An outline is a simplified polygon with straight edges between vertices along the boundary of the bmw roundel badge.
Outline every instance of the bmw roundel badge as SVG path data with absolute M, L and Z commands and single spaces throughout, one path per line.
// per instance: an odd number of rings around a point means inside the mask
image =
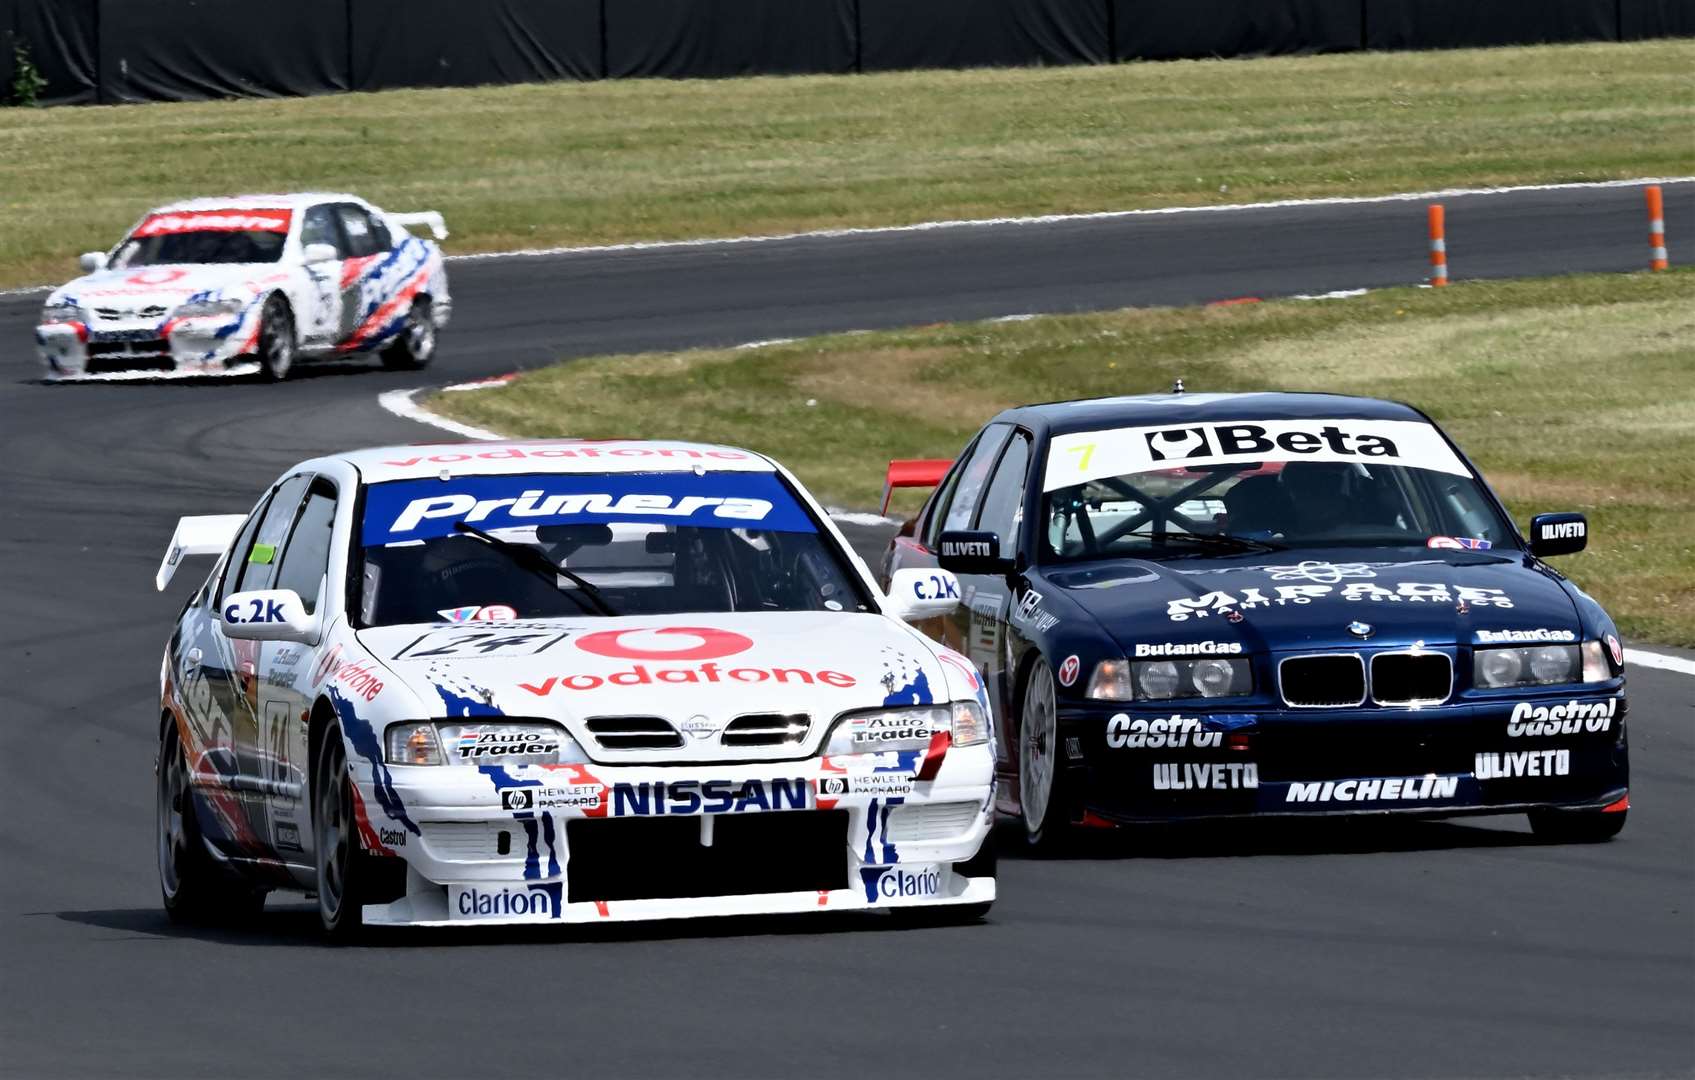
M 1350 623 L 1347 628 L 1350 633 L 1357 637 L 1364 639 L 1369 638 L 1374 632 L 1374 627 L 1370 624 L 1357 620 Z

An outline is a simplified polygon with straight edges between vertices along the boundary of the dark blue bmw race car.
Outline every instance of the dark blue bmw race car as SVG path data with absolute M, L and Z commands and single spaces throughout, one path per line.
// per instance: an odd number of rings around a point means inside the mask
M 1217 816 L 1396 812 L 1437 816 L 1526 811 L 1537 835 L 1569 841 L 1604 841 L 1623 828 L 1628 804 L 1624 659 L 1614 623 L 1599 605 L 1544 560 L 1583 549 L 1588 528 L 1582 514 L 1539 514 L 1526 541 L 1474 467 L 1428 416 L 1405 404 L 1327 394 L 1172 394 L 1033 405 L 1005 411 L 984 427 L 957 461 L 892 462 L 889 486 L 937 486 L 922 510 L 890 545 L 882 572 L 939 565 L 958 574 L 963 602 L 957 614 L 925 628 L 970 657 L 986 676 L 998 722 L 999 809 L 1019 816 L 1032 841 L 1051 840 L 1069 827 Z

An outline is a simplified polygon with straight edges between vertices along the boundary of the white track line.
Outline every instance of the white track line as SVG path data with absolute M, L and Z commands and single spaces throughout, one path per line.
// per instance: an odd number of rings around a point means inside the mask
M 1277 200 L 1255 203 L 1198 205 L 981 219 L 952 219 L 893 226 L 829 229 L 752 236 L 649 241 L 583 246 L 568 246 L 448 255 L 446 261 L 459 262 L 534 258 L 768 243 L 797 240 L 886 235 L 973 228 L 1029 226 L 1196 213 L 1224 213 L 1313 206 L 1369 205 L 1463 196 L 1484 196 L 1543 191 L 1622 188 L 1656 184 L 1666 185 L 1695 182 L 1695 176 L 1683 176 L 1477 188 L 1457 188 L 1367 196 L 1341 196 Z M 34 286 L 0 291 L 0 297 L 48 292 L 56 286 Z
M 1632 648 L 1626 651 L 1626 667 L 1633 665 L 1670 671 L 1686 675 L 1695 676 L 1695 660 Z
M 420 407 L 411 399 L 422 389 L 386 391 L 378 396 L 378 403 L 381 408 L 401 418 L 436 427 L 470 439 L 482 441 L 492 441 L 506 438 L 497 432 L 465 424 L 440 416 Z
M 1543 191 L 1616 188 L 1695 182 L 1695 176 L 1684 176 L 1481 188 L 1458 188 L 1369 196 L 1342 196 L 1277 200 L 1254 203 L 1167 207 L 999 218 L 943 220 L 893 226 L 830 229 L 753 236 L 636 242 L 589 246 L 541 248 L 447 256 L 449 261 L 479 261 L 499 259 L 533 258 L 768 243 L 797 240 L 886 235 L 1001 226 L 1014 227 L 1198 213 L 1226 213 L 1312 206 L 1370 205 L 1467 196 L 1484 196 Z

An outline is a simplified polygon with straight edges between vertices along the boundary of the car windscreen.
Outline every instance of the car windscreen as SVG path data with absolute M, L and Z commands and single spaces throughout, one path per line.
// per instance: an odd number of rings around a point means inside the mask
M 361 530 L 359 617 L 362 625 L 550 617 L 780 611 L 875 611 L 848 560 L 780 477 L 772 472 L 704 472 L 489 475 L 379 483 L 367 488 Z
M 277 262 L 281 257 L 292 218 L 292 210 L 222 210 L 157 213 L 149 216 L 121 244 L 110 262 L 114 268 L 123 269 L 172 264 L 225 264 Z
M 1124 557 L 1179 557 L 1268 548 L 1407 546 L 1480 549 L 1516 545 L 1514 530 L 1476 477 L 1437 430 L 1427 423 L 1352 419 L 1315 419 L 1180 425 L 1065 434 L 1051 440 L 1044 479 L 1041 559 L 1048 563 Z

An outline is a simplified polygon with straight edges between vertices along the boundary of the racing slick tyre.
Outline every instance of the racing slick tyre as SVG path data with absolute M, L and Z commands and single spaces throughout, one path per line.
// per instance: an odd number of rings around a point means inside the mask
M 315 843 L 316 891 L 320 919 L 325 936 L 333 942 L 349 942 L 361 933 L 364 904 L 395 896 L 379 897 L 378 881 L 386 870 L 397 869 L 404 873 L 404 867 L 382 867 L 374 865 L 378 860 L 361 850 L 354 808 L 354 794 L 340 727 L 332 722 L 323 733 L 314 758 L 313 783 L 313 834 Z
M 1020 817 L 1030 847 L 1047 852 L 1059 851 L 1071 838 L 1072 831 L 1067 815 L 1068 800 L 1062 790 L 1064 770 L 1059 766 L 1056 693 L 1051 665 L 1038 655 L 1026 680 L 1018 722 L 1018 767 Z
M 258 357 L 263 378 L 267 381 L 280 381 L 287 378 L 293 365 L 297 343 L 293 317 L 287 302 L 280 296 L 274 295 L 267 299 L 262 310 L 258 344 Z
M 266 892 L 246 883 L 218 865 L 206 847 L 193 806 L 189 768 L 174 722 L 167 720 L 160 745 L 156 785 L 156 829 L 158 836 L 158 859 L 163 906 L 171 921 L 181 924 L 236 922 L 255 916 L 262 909 Z
M 436 330 L 431 302 L 428 297 L 418 297 L 412 304 L 403 329 L 395 341 L 381 353 L 382 365 L 389 370 L 415 370 L 424 368 L 432 360 L 436 344 Z
M 1604 842 L 1616 836 L 1624 828 L 1628 811 L 1603 812 L 1596 810 L 1577 810 L 1540 809 L 1527 812 L 1533 834 L 1538 838 L 1553 843 L 1593 843 Z

